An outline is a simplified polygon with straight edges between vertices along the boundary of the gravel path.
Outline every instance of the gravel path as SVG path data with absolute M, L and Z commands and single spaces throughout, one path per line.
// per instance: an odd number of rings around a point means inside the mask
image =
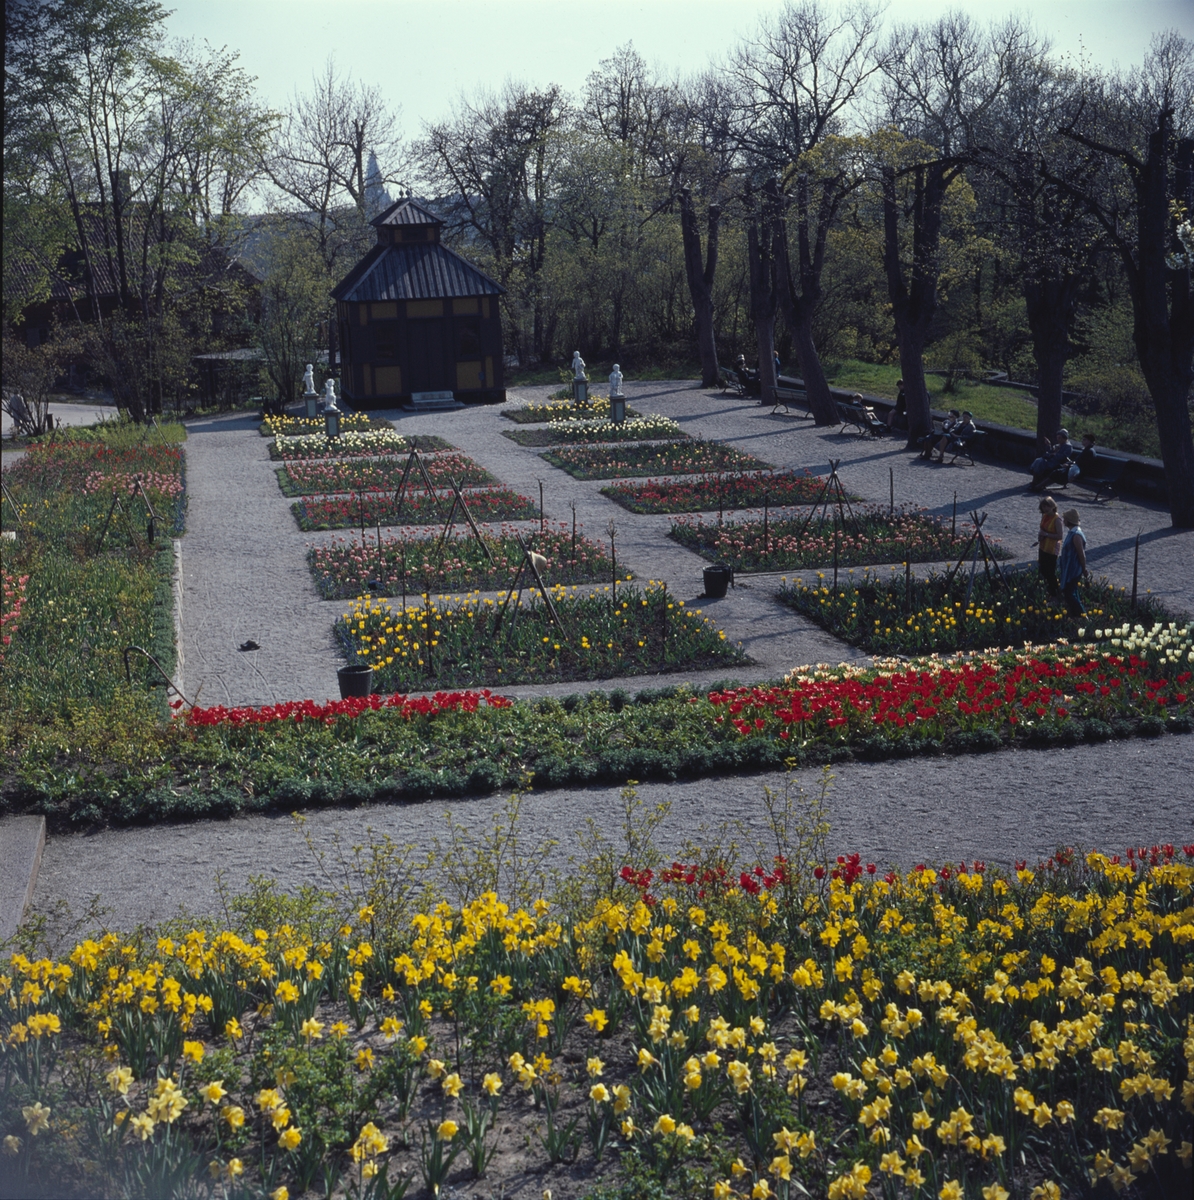
M 885 863 L 974 857 L 1003 862 L 1046 855 L 1061 843 L 1124 848 L 1128 843 L 1189 840 L 1194 830 L 1194 737 L 1166 737 L 1154 743 L 1137 741 L 1046 752 L 1012 751 L 988 757 L 842 765 L 830 795 L 831 844 Z M 300 533 L 276 482 L 266 443 L 246 417 L 193 421 L 187 446 L 190 505 L 183 551 L 183 618 L 188 692 L 200 691 L 201 703 L 260 704 L 284 698 L 331 698 L 339 660 L 330 631 L 343 603 L 319 601 L 304 561 L 305 546 L 336 535 Z M 219 910 L 213 880 L 218 868 L 234 892 L 256 873 L 277 876 L 287 887 L 322 878 L 304 840 L 304 829 L 318 847 L 366 841 L 368 830 L 423 847 L 444 830 L 441 803 L 309 813 L 302 830 L 289 818 L 261 818 L 51 838 L 46 847 L 35 903 L 44 912 L 63 899 L 78 913 L 96 895 L 115 926 L 161 919 L 183 906 L 200 914 Z M 537 498 L 541 478 L 548 518 L 570 521 L 572 501 L 588 537 L 601 539 L 611 518 L 618 527 L 618 558 L 641 579 L 665 579 L 675 595 L 704 609 L 756 663 L 738 671 L 624 680 L 631 689 L 686 678 L 699 685 L 730 673 L 744 681 L 776 677 L 799 663 L 855 659 L 859 655 L 773 600 L 774 576 L 748 577 L 722 601 L 702 602 L 701 559 L 665 538 L 669 517 L 632 515 L 600 494 L 601 481 L 580 482 L 544 463 L 536 452 L 499 435 L 509 424 L 487 408 L 426 415 L 387 413 L 401 433 L 439 433 L 519 492 Z M 1026 475 L 994 464 L 933 466 L 913 458 L 900 441 L 859 439 L 685 383 L 631 383 L 626 390 L 636 409 L 673 416 L 694 436 L 723 440 L 779 466 L 824 473 L 835 459 L 846 488 L 877 504 L 888 502 L 890 468 L 897 500 L 941 513 L 978 509 L 989 513 L 987 529 L 1023 561 L 1033 560 L 1038 498 L 1026 493 Z M 1058 504 L 1081 508 L 1093 570 L 1129 587 L 1135 536 L 1141 532 L 1140 584 L 1179 612 L 1194 612 L 1194 532 L 1172 532 L 1163 509 L 1134 501 L 1090 502 L 1080 490 Z M 782 775 L 642 786 L 646 802 L 673 802 L 659 842 L 670 850 L 727 820 L 759 821 L 763 785 L 782 786 Z M 589 816 L 612 838 L 622 815 L 616 787 L 531 794 L 523 808 L 528 836 L 568 840 Z M 505 801 L 493 797 L 458 803 L 453 809 L 471 830 L 483 830 Z M 515 688 L 513 694 L 575 691 L 600 684 Z M 552 388 L 511 392 L 510 406 L 544 398 Z M 805 787 L 818 786 L 818 772 L 802 772 Z M 246 654 L 236 648 L 250 638 L 262 648 Z

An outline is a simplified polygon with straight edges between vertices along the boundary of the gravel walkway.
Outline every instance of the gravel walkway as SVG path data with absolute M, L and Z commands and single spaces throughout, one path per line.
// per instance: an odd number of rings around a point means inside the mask
M 1194 737 L 1166 737 L 1155 743 L 1137 741 L 1047 752 L 1013 751 L 986 757 L 844 765 L 837 769 L 829 806 L 834 850 L 858 850 L 879 863 L 975 857 L 1002 862 L 1045 855 L 1062 843 L 1120 848 L 1130 843 L 1189 840 L 1194 827 Z M 339 535 L 298 532 L 254 422 L 242 416 L 192 422 L 187 446 L 190 505 L 183 551 L 183 618 L 188 690 L 204 703 L 262 704 L 285 698 L 331 698 L 339 659 L 329 630 L 343 603 L 319 601 L 303 559 L 306 545 Z M 675 595 L 704 609 L 756 663 L 731 673 L 743 681 L 775 677 L 798 664 L 860 657 L 772 599 L 775 576 L 748 577 L 722 601 L 702 602 L 701 559 L 665 538 L 669 517 L 632 515 L 600 494 L 601 481 L 577 481 L 498 433 L 513 426 L 489 408 L 419 416 L 386 412 L 402 433 L 439 433 L 519 492 L 536 498 L 542 478 L 548 519 L 571 520 L 571 502 L 588 537 L 601 539 L 611 518 L 618 527 L 618 558 L 641 579 L 665 579 Z M 1026 492 L 1026 475 L 994 464 L 934 466 L 915 460 L 900 441 L 860 439 L 686 383 L 631 383 L 626 392 L 636 409 L 673 416 L 693 435 L 725 441 L 777 465 L 824 473 L 835 459 L 846 488 L 877 504 L 888 502 L 890 468 L 897 502 L 949 514 L 956 490 L 959 516 L 974 508 L 989 512 L 987 529 L 1023 561 L 1033 561 L 1038 499 Z M 218 868 L 234 892 L 254 874 L 276 875 L 287 887 L 322 878 L 299 827 L 288 818 L 260 818 L 51 838 L 46 847 L 35 903 L 44 912 L 63 899 L 77 912 L 95 895 L 115 925 L 162 919 L 182 905 L 199 914 L 219 910 L 212 880 Z M 1117 499 L 1094 504 L 1079 491 L 1058 504 L 1082 510 L 1092 570 L 1130 586 L 1134 537 L 1141 532 L 1140 582 L 1176 611 L 1194 613 L 1194 532 L 1174 533 L 1160 507 Z M 648 803 L 674 802 L 659 839 L 669 849 L 727 820 L 758 821 L 763 785 L 781 786 L 783 776 L 755 776 L 640 788 Z M 444 829 L 441 804 L 310 812 L 304 828 L 318 847 L 362 843 L 370 830 L 424 847 Z M 621 817 L 618 788 L 552 791 L 526 798 L 526 830 L 535 837 L 566 838 L 588 816 L 615 838 Z M 494 797 L 454 805 L 455 814 L 474 830 L 484 829 L 504 800 Z M 681 678 L 705 684 L 724 672 L 622 681 L 634 689 Z M 574 691 L 604 684 L 516 688 L 512 694 Z M 544 398 L 552 388 L 511 392 L 510 406 Z M 236 648 L 250 638 L 262 648 L 246 654 Z M 803 772 L 802 784 L 817 787 L 819 773 Z

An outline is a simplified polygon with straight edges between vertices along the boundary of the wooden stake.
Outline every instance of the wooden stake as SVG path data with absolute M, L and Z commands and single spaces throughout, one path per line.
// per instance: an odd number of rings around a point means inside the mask
M 906 613 L 910 616 L 912 609 L 912 599 L 911 576 L 910 560 L 906 559 L 905 564 L 906 605 Z
M 835 598 L 837 593 L 838 581 L 839 551 L 840 543 L 839 530 L 836 515 L 834 521 L 834 548 L 833 571 L 833 591 Z
M 544 512 L 543 489 L 543 479 L 538 479 L 539 493 L 540 521 L 540 532 L 544 531 Z
M 956 523 L 957 501 L 957 494 L 955 490 L 953 498 L 953 509 L 951 527 L 951 538 L 956 539 Z
M 894 514 L 894 472 L 892 467 L 889 467 L 889 492 L 890 496 L 889 503 L 889 515 Z
M 572 521 L 571 558 L 574 565 L 576 561 L 576 543 L 577 535 L 576 506 L 575 501 L 571 501 Z
M 764 557 L 768 553 L 769 539 L 769 492 L 765 490 L 764 497 L 763 547 Z

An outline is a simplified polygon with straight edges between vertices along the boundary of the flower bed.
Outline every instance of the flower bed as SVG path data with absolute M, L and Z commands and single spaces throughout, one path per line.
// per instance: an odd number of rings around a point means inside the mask
M 301 530 L 310 531 L 352 527 L 397 524 L 434 524 L 446 521 L 453 499 L 451 492 L 430 496 L 424 491 L 407 492 L 399 513 L 393 494 L 361 494 L 345 497 L 321 497 L 299 500 L 291 506 Z M 478 523 L 486 523 L 533 519 L 539 516 L 538 504 L 507 487 L 499 486 L 471 490 L 465 495 L 469 510 Z
M 324 432 L 287 437 L 276 437 L 270 444 L 269 451 L 271 459 L 278 460 L 329 458 L 372 457 L 408 453 L 414 445 L 422 452 L 456 449 L 448 441 L 434 435 L 403 436 L 391 428 L 361 432 L 351 431 L 342 432 L 336 439 L 328 439 Z
M 0 567 L 0 590 L 2 590 L 3 610 L 0 614 L 0 663 L 3 663 L 6 648 L 11 644 L 12 637 L 17 631 L 26 598 L 26 587 L 29 575 L 12 575 L 6 570 Z
M 498 708 L 509 707 L 512 701 L 484 689 L 479 691 L 437 692 L 431 697 L 410 698 L 396 693 L 385 697 L 375 693 L 365 697 L 351 697 L 319 704 L 309 700 L 283 703 L 259 708 L 215 706 L 189 708 L 183 716 L 190 726 L 221 726 L 270 725 L 282 722 L 300 724 L 306 720 L 333 725 L 341 717 L 356 718 L 367 712 L 396 711 L 395 715 L 407 721 L 420 717 L 433 717 L 448 713 L 473 713 L 483 706 Z
M 713 471 L 766 469 L 770 464 L 724 444 L 694 439 L 686 442 L 632 444 L 625 446 L 589 446 L 563 447 L 540 455 L 544 460 L 579 479 L 621 478 L 676 474 L 698 474 Z
M 742 571 L 769 571 L 797 567 L 822 566 L 833 563 L 836 543 L 839 565 L 847 567 L 874 563 L 943 561 L 963 553 L 972 530 L 966 525 L 956 535 L 951 532 L 948 522 L 918 510 L 900 509 L 891 514 L 882 506 L 855 507 L 856 520 L 848 518 L 844 528 L 820 517 L 811 521 L 805 515 L 764 520 L 762 515 L 711 525 L 683 518 L 673 523 L 669 536 L 682 545 L 711 560 L 727 563 Z M 1003 558 L 1011 557 L 994 539 L 987 539 L 994 553 Z
M 689 437 L 675 420 L 655 414 L 650 414 L 616 423 L 607 418 L 588 419 L 572 418 L 552 421 L 546 429 L 529 429 L 503 430 L 502 435 L 524 446 L 541 446 L 564 443 L 607 443 L 680 439 Z
M 902 572 L 884 581 L 877 573 L 864 572 L 861 582 L 842 576 L 836 596 L 823 574 L 813 585 L 799 580 L 784 580 L 778 598 L 837 636 L 871 652 L 918 654 L 1048 642 L 1064 636 L 1112 625 L 1165 622 L 1172 618 L 1160 604 L 1148 597 L 1134 609 L 1127 591 L 1093 579 L 1083 584 L 1081 593 L 1089 615 L 1079 620 L 1069 618 L 1063 608 L 1049 598 L 1036 571 L 1004 571 L 1009 588 L 990 581 L 980 569 L 971 590 L 968 573 L 960 570 L 947 590 L 944 575 L 913 580 L 909 589 Z
M 613 484 L 600 490 L 628 510 L 638 513 L 655 513 L 692 512 L 762 506 L 765 496 L 774 507 L 814 503 L 820 496 L 824 485 L 824 480 L 807 472 L 783 471 L 763 473 L 712 474 L 692 479 L 670 480 L 650 480 L 642 484 Z
M 403 476 L 407 459 L 397 457 L 382 459 L 293 462 L 277 471 L 279 486 L 285 496 L 366 491 L 396 490 Z M 422 461 L 432 484 L 447 489 L 453 479 L 463 487 L 486 486 L 497 482 L 494 476 L 466 455 L 456 452 L 426 456 Z M 408 487 L 422 487 L 422 476 L 413 467 L 408 476 Z
M 515 409 L 502 410 L 503 417 L 518 424 L 538 424 L 566 420 L 588 420 L 609 416 L 609 397 L 590 393 L 590 404 L 583 408 L 578 408 L 571 399 L 542 404 L 531 404 Z M 636 418 L 643 415 L 629 406 L 625 409 L 627 418 Z
M 59 725 L 74 729 L 74 745 L 101 746 L 112 734 L 142 723 L 150 727 L 166 713 L 162 690 L 151 690 L 157 675 L 140 656 L 131 662 L 132 683 L 126 681 L 122 651 L 131 643 L 146 648 L 169 672 L 175 653 L 170 580 L 174 561 L 168 536 L 182 532 L 186 500 L 183 455 L 175 440 L 146 442 L 146 428 L 112 421 L 93 430 L 58 430 L 52 442 L 33 443 L 5 475 L 6 486 L 21 513 L 16 538 L 0 541 L 4 589 L 1 624 L 5 649 L 0 684 L 0 740 L 6 752 L 5 781 L 11 787 L 20 760 Z M 156 542 L 148 541 L 146 495 L 156 511 Z M 186 437 L 182 426 L 166 424 L 159 432 L 166 440 Z M 113 492 L 121 498 L 122 508 L 112 510 Z M 4 501 L 6 529 L 10 522 L 8 497 Z M 129 743 L 140 746 L 142 738 L 134 734 Z
M 484 601 L 476 594 L 450 601 L 443 597 L 433 604 L 429 595 L 403 612 L 367 596 L 357 600 L 336 626 L 336 634 L 350 662 L 370 663 L 378 690 L 416 690 L 434 682 L 441 686 L 502 685 L 539 681 L 596 679 L 742 663 L 748 661 L 709 620 L 669 596 L 665 587 L 651 584 L 643 592 L 632 585 L 582 596 L 555 586 L 550 591 L 563 628 L 553 623 L 541 599 L 517 599 L 504 611 L 504 623 L 498 624 L 506 594 Z
M 1048 746 L 1191 730 L 1189 636 L 1165 629 L 1089 646 L 991 654 L 963 660 L 938 659 L 795 671 L 785 684 L 744 690 L 728 685 L 697 693 L 683 687 L 642 691 L 635 699 L 620 689 L 400 720 L 389 707 L 343 710 L 331 720 L 273 721 L 263 730 L 250 718 L 193 726 L 181 719 L 165 727 L 113 707 L 41 721 L 35 737 L 13 738 L 3 799 L 9 811 L 44 812 L 52 829 L 71 829 L 96 823 L 126 824 L 323 806 L 483 794 L 530 779 L 537 788 L 710 777 L 840 761 L 993 751 L 1009 745 Z M 653 658 L 658 642 L 629 651 Z M 385 636 L 378 617 L 364 633 Z M 24 627 L 10 650 L 23 653 Z
M 308 561 L 319 592 L 324 599 L 352 598 L 366 591 L 392 596 L 404 588 L 413 593 L 471 589 L 492 590 L 510 585 L 523 556 L 515 529 L 504 527 L 498 532 L 483 530 L 490 553 L 488 557 L 468 530 L 455 531 L 441 552 L 438 539 L 421 538 L 408 531 L 398 538 L 382 538 L 380 554 L 376 543 L 338 541 L 308 549 Z M 568 526 L 562 522 L 526 537 L 527 544 L 548 560 L 543 577 L 551 584 L 591 583 L 611 579 L 612 562 L 602 547 L 579 534 L 574 541 Z
M 604 1180 L 603 1197 L 710 1196 L 723 1200 L 916 1194 L 950 1200 L 1048 1200 L 1140 1185 L 1140 1195 L 1185 1196 L 1191 1181 L 1194 1092 L 1194 846 L 1155 845 L 1112 857 L 1061 851 L 1034 870 L 964 862 L 886 872 L 854 853 L 827 860 L 819 844 L 783 843 L 773 860 L 752 863 L 718 849 L 703 862 L 668 861 L 648 838 L 632 843 L 632 860 L 588 861 L 555 901 L 493 892 L 484 867 L 454 861 L 452 878 L 471 898 L 418 906 L 419 886 L 379 844 L 368 891 L 289 898 L 273 887 L 236 901 L 237 924 L 85 939 L 62 961 L 12 954 L 0 979 L 7 1001 L 0 1103 L 5 1171 L 17 1194 L 173 1194 L 206 1188 L 283 1200 L 317 1189 L 363 1197 L 463 1189 L 481 1175 L 498 1195 L 530 1174 L 560 1192 Z M 454 829 L 479 864 L 488 848 Z
M 325 432 L 325 419 L 321 415 L 313 418 L 290 416 L 265 416 L 258 430 L 263 437 L 293 437 Z M 346 413 L 341 415 L 340 422 L 341 431 L 358 433 L 373 430 L 393 430 L 391 423 L 366 413 Z

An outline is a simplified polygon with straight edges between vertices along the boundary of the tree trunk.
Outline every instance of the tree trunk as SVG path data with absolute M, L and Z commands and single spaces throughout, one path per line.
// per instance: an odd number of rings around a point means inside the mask
M 840 420 L 835 402 L 813 341 L 811 313 L 805 316 L 794 309 L 785 307 L 785 318 L 793 338 L 794 350 L 800 365 L 809 405 L 816 425 L 823 426 L 838 424 Z
M 1077 297 L 1079 281 L 1075 275 L 1053 275 L 1044 278 L 1025 279 L 1023 290 L 1038 372 L 1037 411 L 1036 431 L 1038 448 L 1043 451 L 1046 439 L 1051 443 L 1062 424 L 1062 405 L 1063 375 L 1069 349 L 1069 328 Z
M 751 315 L 755 328 L 759 359 L 758 364 L 762 404 L 775 403 L 774 325 L 779 296 L 776 252 L 779 248 L 780 236 L 778 228 L 778 188 L 775 179 L 767 180 L 761 212 L 752 190 L 748 190 L 746 198 L 748 217 L 748 257 L 750 280 Z
M 1137 196 L 1137 262 L 1134 269 L 1125 255 L 1133 310 L 1133 336 L 1141 367 L 1155 407 L 1172 523 L 1175 528 L 1194 528 L 1194 451 L 1188 402 L 1194 366 L 1194 265 L 1172 270 L 1166 261 L 1171 249 L 1170 220 L 1171 197 L 1188 206 L 1194 199 L 1194 139 L 1181 138 L 1176 149 L 1174 197 L 1169 194 L 1169 166 L 1172 112 L 1163 111 L 1149 140 L 1148 158 L 1134 179 Z
M 716 341 L 714 334 L 714 312 L 712 294 L 718 254 L 720 209 L 716 203 L 710 206 L 708 217 L 707 253 L 703 263 L 700 234 L 689 188 L 684 188 L 680 194 L 681 228 L 687 281 L 694 309 L 697 345 L 701 366 L 703 387 L 715 387 L 719 381 Z
M 900 255 L 899 207 L 896 192 L 896 175 L 892 168 L 883 169 L 882 188 L 884 219 L 884 267 L 892 308 L 907 403 L 910 447 L 916 444 L 919 437 L 933 432 L 933 422 L 924 373 L 923 353 L 931 321 L 937 306 L 938 254 L 943 200 L 947 188 L 960 169 L 938 161 L 916 167 L 914 175 L 912 250 L 911 271 L 906 275 Z

